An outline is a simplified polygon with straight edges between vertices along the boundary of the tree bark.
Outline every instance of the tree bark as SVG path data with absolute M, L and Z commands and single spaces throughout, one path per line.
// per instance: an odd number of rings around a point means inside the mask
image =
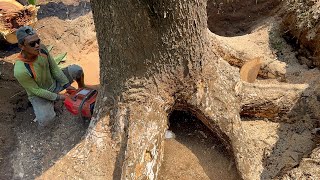
M 91 0 L 99 47 L 100 63 L 100 89 L 94 117 L 91 122 L 88 133 L 84 142 L 73 150 L 42 177 L 52 177 L 61 166 L 81 166 L 82 172 L 75 170 L 66 173 L 60 177 L 68 177 L 70 173 L 74 172 L 74 176 L 102 179 L 113 177 L 115 179 L 157 179 L 163 155 L 164 133 L 167 128 L 168 116 L 175 109 L 189 110 L 208 126 L 213 131 L 219 135 L 228 148 L 233 154 L 239 171 L 243 179 L 259 179 L 258 169 L 263 165 L 256 161 L 249 145 L 250 139 L 242 129 L 240 117 L 240 108 L 241 96 L 243 88 L 238 69 L 229 65 L 213 47 L 211 35 L 207 28 L 206 0 L 175 1 L 159 0 L 105 1 Z M 101 178 L 97 178 L 97 172 L 101 172 Z M 71 161 L 70 157 L 77 157 Z M 63 164 L 69 161 L 68 165 Z
M 179 108 L 190 109 L 213 130 L 217 132 L 225 141 L 235 155 L 239 170 L 243 177 L 249 177 L 252 170 L 250 166 L 250 155 L 244 149 L 242 143 L 245 137 L 241 127 L 239 115 L 240 108 L 239 101 L 235 88 L 240 81 L 239 74 L 236 69 L 231 67 L 220 58 L 211 48 L 210 35 L 207 29 L 206 1 L 202 0 L 186 1 L 154 1 L 150 0 L 125 2 L 113 1 L 92 1 L 94 18 L 97 31 L 97 36 L 100 49 L 101 66 L 101 83 L 104 89 L 100 95 L 102 99 L 117 99 L 110 111 L 110 121 L 112 128 L 113 138 L 121 144 L 117 166 L 121 167 L 121 178 L 128 179 L 153 179 L 157 177 L 163 154 L 163 138 L 167 123 L 167 118 L 170 111 Z M 98 104 L 98 116 L 105 116 L 99 109 L 109 105 L 101 101 Z M 114 116 L 118 110 L 120 103 L 125 112 Z

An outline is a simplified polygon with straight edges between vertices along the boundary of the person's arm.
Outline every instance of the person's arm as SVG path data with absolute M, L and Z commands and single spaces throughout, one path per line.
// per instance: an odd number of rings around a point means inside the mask
M 27 72 L 18 72 L 20 73 L 15 73 L 14 75 L 18 81 L 26 90 L 30 92 L 36 96 L 53 101 L 55 100 L 59 100 L 60 98 L 61 97 L 57 94 L 44 89 L 40 88 L 34 80 Z
M 48 61 L 50 65 L 50 70 L 53 77 L 55 79 L 64 87 L 62 88 L 66 88 L 70 86 L 72 84 L 70 84 L 68 79 L 62 71 L 58 66 L 56 62 L 55 62 L 53 58 L 48 51 L 44 45 L 43 44 L 41 48 L 46 52 Z

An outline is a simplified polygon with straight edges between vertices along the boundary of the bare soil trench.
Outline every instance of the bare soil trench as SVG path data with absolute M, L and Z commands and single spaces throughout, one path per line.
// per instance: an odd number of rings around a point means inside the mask
M 54 126 L 43 132 L 38 131 L 33 121 L 34 115 L 30 104 L 23 90 L 15 80 L 12 74 L 12 70 L 15 57 L 19 51 L 17 46 L 1 43 L 0 56 L 0 130 L 0 179 L 34 179 L 50 168 L 62 157 L 81 141 L 85 134 L 87 128 L 75 117 L 66 112 L 61 103 L 56 105 L 63 110 L 59 112 Z M 217 39 L 249 58 L 261 56 L 265 59 L 271 59 L 287 63 L 287 83 L 307 83 L 310 87 L 306 93 L 314 93 L 320 78 L 320 73 L 318 69 L 310 69 L 305 66 L 300 65 L 295 57 L 295 52 L 287 42 L 279 35 L 278 30 L 279 17 L 273 17 L 279 1 L 264 1 L 254 5 L 246 1 L 239 6 L 228 6 L 223 8 L 209 1 L 208 12 L 209 17 L 208 24 L 211 31 L 217 34 Z M 176 139 L 166 139 L 164 160 L 160 173 L 160 179 L 240 179 L 233 159 L 233 155 L 227 152 L 220 139 L 193 116 L 185 112 L 174 112 L 170 117 L 170 129 L 175 133 Z M 70 0 L 56 0 L 49 3 L 42 2 L 39 20 L 36 26 L 44 44 L 54 45 L 53 54 L 68 52 L 68 57 L 63 66 L 70 64 L 79 64 L 84 68 L 86 84 L 92 85 L 99 84 L 99 60 L 98 49 L 92 17 L 89 4 L 84 1 Z M 259 170 L 262 179 L 271 179 L 286 173 L 287 171 L 299 166 L 302 159 L 308 157 L 316 146 L 316 141 L 311 132 L 314 128 L 315 120 L 307 113 L 302 112 L 310 110 L 306 108 L 301 109 L 300 121 L 290 124 L 283 122 L 277 122 L 270 119 L 243 119 L 243 127 L 245 131 L 249 132 L 253 147 L 256 148 L 256 157 L 264 164 Z M 276 79 L 260 79 L 255 83 L 266 84 L 270 83 L 277 84 L 281 83 Z M 320 105 L 317 101 L 310 100 L 309 108 L 317 109 Z M 320 177 L 311 173 L 311 177 Z

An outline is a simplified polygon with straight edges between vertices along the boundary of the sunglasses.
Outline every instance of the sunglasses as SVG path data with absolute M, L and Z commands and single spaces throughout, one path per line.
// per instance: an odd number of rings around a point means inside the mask
M 40 45 L 40 39 L 36 39 L 38 40 L 33 41 L 29 43 L 28 43 L 30 47 L 35 47 L 36 44 Z

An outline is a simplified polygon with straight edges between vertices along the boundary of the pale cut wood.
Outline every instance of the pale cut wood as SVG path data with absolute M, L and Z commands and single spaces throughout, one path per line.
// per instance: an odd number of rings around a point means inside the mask
M 2 14 L 6 12 L 15 12 L 23 9 L 23 5 L 18 2 L 14 0 L 0 0 L 0 14 Z
M 242 81 L 245 81 L 251 83 L 255 82 L 255 81 L 257 77 L 261 66 L 261 62 L 260 58 L 256 58 L 247 62 L 241 67 L 240 72 L 240 77 Z

